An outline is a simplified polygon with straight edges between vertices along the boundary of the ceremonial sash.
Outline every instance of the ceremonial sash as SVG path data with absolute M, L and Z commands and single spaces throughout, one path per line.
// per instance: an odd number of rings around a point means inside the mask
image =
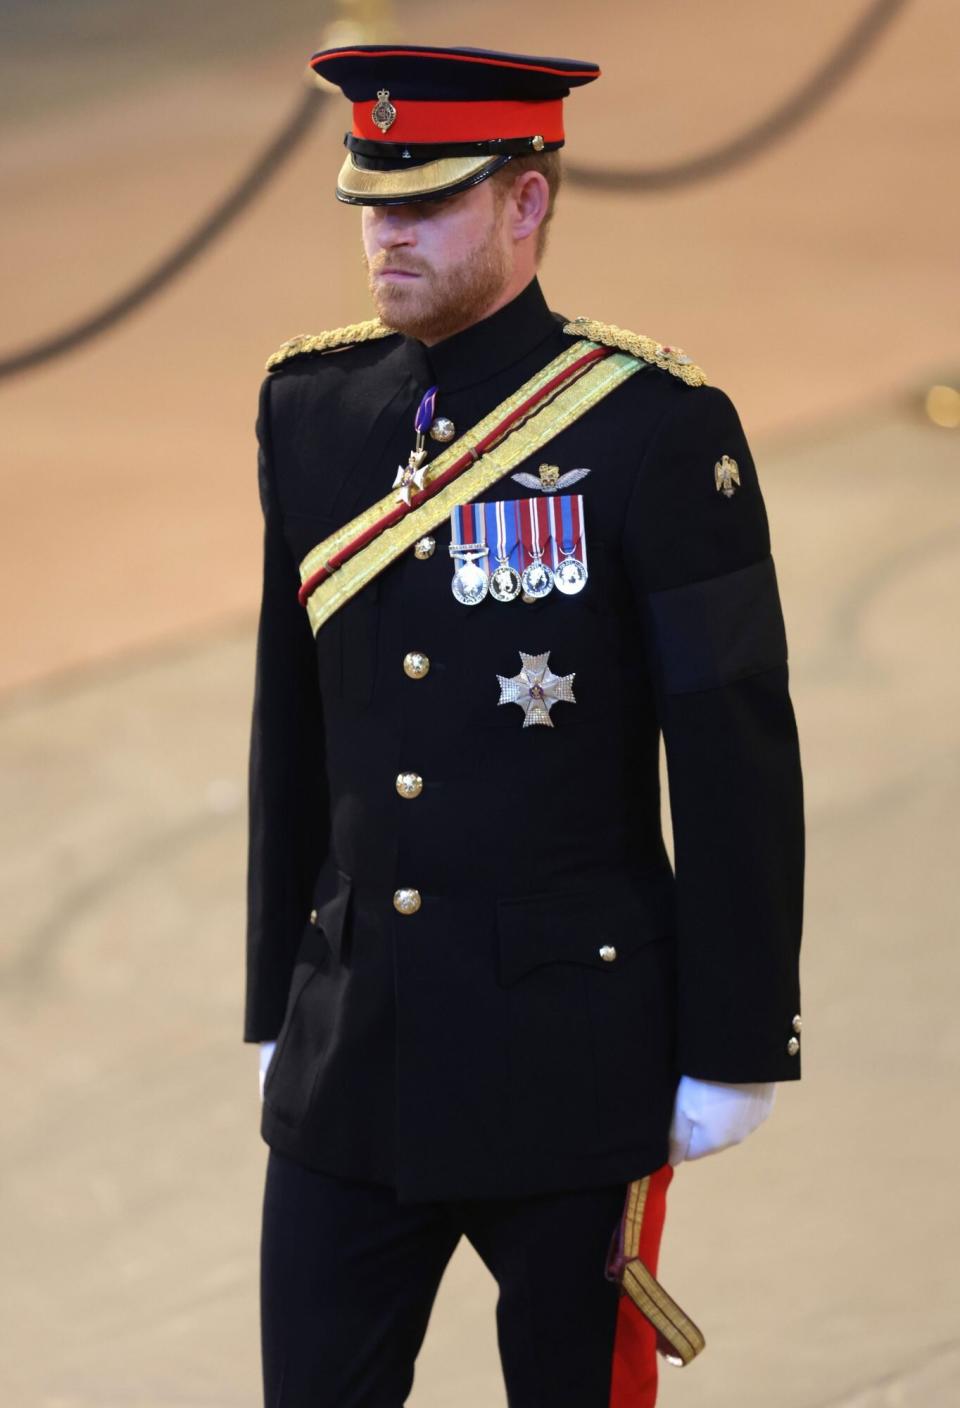
M 398 501 L 395 489 L 313 548 L 300 563 L 301 587 L 297 598 L 306 606 L 314 636 L 333 614 L 419 538 L 445 520 L 454 507 L 467 503 L 560 433 L 646 363 L 629 354 L 580 340 L 561 354 L 444 451 L 428 466 L 422 491 L 412 494 L 410 505 Z

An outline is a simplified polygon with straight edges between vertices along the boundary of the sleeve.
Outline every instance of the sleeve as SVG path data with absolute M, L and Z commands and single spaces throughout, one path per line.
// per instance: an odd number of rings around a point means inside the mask
M 639 611 L 665 747 L 674 841 L 678 947 L 678 1069 L 697 1079 L 753 1084 L 800 1077 L 799 955 L 802 923 L 805 838 L 802 777 L 797 728 L 788 685 L 787 643 L 765 509 L 757 474 L 736 410 L 723 390 L 707 387 L 679 391 L 644 455 L 625 518 L 624 553 Z M 715 467 L 725 455 L 736 463 L 740 483 L 727 495 L 715 487 Z
M 283 532 L 270 446 L 270 378 L 261 387 L 257 424 L 259 496 L 264 519 L 262 592 L 256 648 L 254 693 L 249 753 L 246 966 L 244 1042 L 275 1039 L 282 1024 L 296 952 L 307 919 L 311 892 L 329 842 L 329 798 L 324 761 L 322 702 L 317 675 L 315 649 L 307 614 L 297 601 L 299 570 Z

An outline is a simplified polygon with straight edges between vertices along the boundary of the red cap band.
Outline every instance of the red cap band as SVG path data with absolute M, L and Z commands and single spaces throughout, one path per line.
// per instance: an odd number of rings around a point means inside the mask
M 391 100 L 397 116 L 384 131 L 373 122 L 373 113 L 378 104 L 376 100 L 353 104 L 353 135 L 370 141 L 400 143 L 446 143 L 514 139 L 539 135 L 547 142 L 562 142 L 564 138 L 561 98 L 544 101 L 462 101 L 458 102 Z

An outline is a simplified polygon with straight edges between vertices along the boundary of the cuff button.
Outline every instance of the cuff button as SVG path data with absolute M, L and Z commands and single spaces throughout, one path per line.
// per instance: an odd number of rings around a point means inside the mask
M 800 1046 L 799 1040 L 795 1037 L 791 1037 L 787 1044 L 787 1051 L 790 1056 L 794 1056 L 798 1054 Z
M 798 1014 L 792 1018 L 792 1027 L 794 1032 L 798 1034 L 802 1031 L 802 1023 L 801 1016 Z

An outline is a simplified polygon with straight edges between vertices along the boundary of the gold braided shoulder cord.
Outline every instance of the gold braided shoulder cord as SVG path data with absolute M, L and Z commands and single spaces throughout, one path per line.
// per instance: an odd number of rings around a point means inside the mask
M 330 351 L 345 346 L 369 341 L 394 335 L 394 330 L 386 326 L 378 318 L 315 334 L 301 334 L 284 342 L 267 360 L 264 370 L 271 371 L 291 357 L 305 353 Z
M 626 352 L 666 371 L 693 387 L 705 385 L 707 380 L 704 372 L 680 348 L 661 343 L 650 337 L 623 329 L 618 326 L 584 318 L 577 318 L 563 326 L 564 333 Z

